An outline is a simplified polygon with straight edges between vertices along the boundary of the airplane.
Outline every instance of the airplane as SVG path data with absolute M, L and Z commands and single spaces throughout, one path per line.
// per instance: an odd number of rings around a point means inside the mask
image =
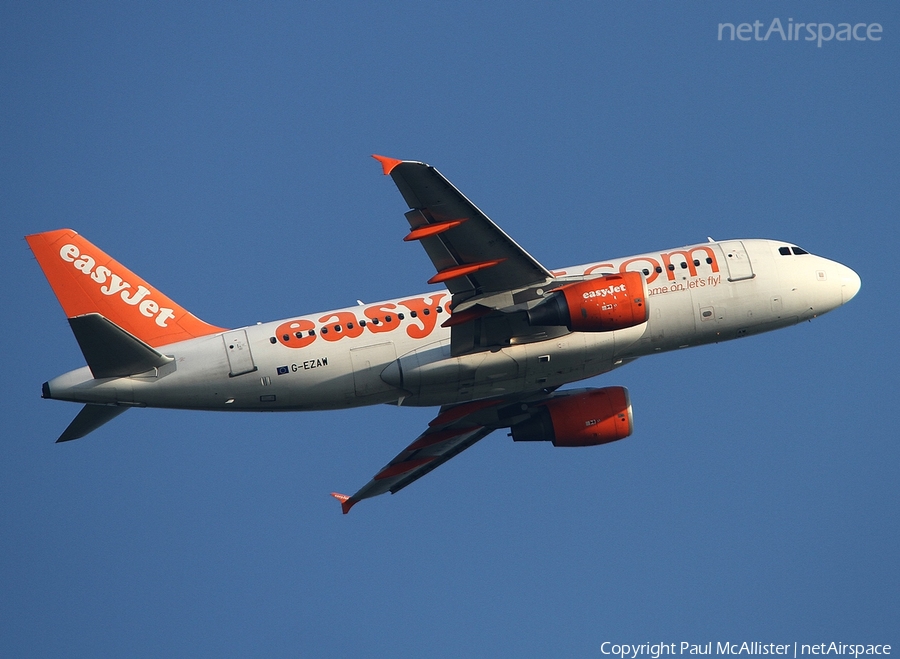
M 848 302 L 860 291 L 860 278 L 851 268 L 780 240 L 740 239 L 707 242 L 549 271 L 508 236 L 431 165 L 375 155 L 409 207 L 407 241 L 421 243 L 436 269 L 428 284 L 444 284 L 440 290 L 233 329 L 221 328 L 199 319 L 69 228 L 25 237 L 62 307 L 87 365 L 44 382 L 41 397 L 85 404 L 57 441 L 81 438 L 134 406 L 223 411 L 328 410 L 378 404 L 440 407 L 426 429 L 353 495 L 334 493 L 345 515 L 358 501 L 388 492 L 394 494 L 498 429 L 509 429 L 513 441 L 548 441 L 558 448 L 596 446 L 629 437 L 634 425 L 628 390 L 620 386 L 561 389 L 563 385 L 607 373 L 642 356 L 745 337 L 811 320 Z

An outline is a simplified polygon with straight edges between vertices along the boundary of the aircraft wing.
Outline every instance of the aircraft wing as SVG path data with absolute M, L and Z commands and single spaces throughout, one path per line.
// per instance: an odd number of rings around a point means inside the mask
M 553 278 L 551 273 L 516 243 L 433 167 L 421 162 L 395 160 L 381 156 L 373 156 L 382 163 L 385 174 L 390 175 L 410 208 L 406 215 L 412 230 L 405 240 L 420 240 L 438 272 L 428 283 L 444 283 L 456 298 L 514 290 L 541 284 Z
M 331 494 L 341 502 L 344 515 L 359 501 L 389 492 L 393 494 L 440 466 L 498 428 L 507 427 L 517 420 L 524 419 L 522 409 L 516 404 L 526 399 L 532 402 L 543 400 L 549 395 L 544 391 L 530 395 L 489 399 L 442 407 L 438 416 L 429 423 L 429 427 L 374 476 L 372 480 L 351 496 L 335 493 Z
M 471 446 L 494 430 L 483 426 L 464 426 L 441 429 L 429 428 L 377 473 L 372 480 L 351 496 L 332 493 L 341 503 L 345 515 L 354 504 L 361 500 L 389 492 L 393 494 L 425 475 Z
M 391 176 L 411 210 L 405 214 L 412 229 L 404 240 L 421 242 L 437 271 L 428 283 L 443 283 L 453 295 L 451 317 L 442 326 L 451 327 L 451 353 L 457 355 L 520 341 L 544 340 L 568 332 L 560 327 L 533 327 L 525 321 L 525 307 L 540 298 L 544 290 L 555 286 L 554 276 L 504 232 L 433 167 L 421 162 L 397 160 L 376 155 L 385 173 Z

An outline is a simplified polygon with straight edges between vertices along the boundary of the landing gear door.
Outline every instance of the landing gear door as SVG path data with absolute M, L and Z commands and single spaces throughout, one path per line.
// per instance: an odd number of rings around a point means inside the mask
M 743 280 L 751 279 L 755 277 L 750 260 L 749 256 L 742 242 L 743 241 L 725 241 L 717 244 L 723 253 L 723 257 L 729 272 L 728 281 L 733 282 Z
M 253 360 L 247 335 L 245 330 L 235 330 L 223 334 L 224 345 L 230 369 L 229 376 L 233 377 L 258 370 Z

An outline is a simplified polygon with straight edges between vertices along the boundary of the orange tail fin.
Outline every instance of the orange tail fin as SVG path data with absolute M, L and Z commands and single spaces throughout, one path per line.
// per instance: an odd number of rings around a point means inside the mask
M 68 318 L 94 313 L 99 313 L 120 327 L 153 347 L 224 331 L 199 319 L 116 261 L 71 229 L 61 229 L 53 231 L 30 235 L 26 239 Z

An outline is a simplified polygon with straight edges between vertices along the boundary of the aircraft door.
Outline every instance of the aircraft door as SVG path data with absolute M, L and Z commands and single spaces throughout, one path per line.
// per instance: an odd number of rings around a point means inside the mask
M 233 377 L 258 370 L 253 360 L 248 338 L 245 330 L 235 330 L 223 334 L 224 345 L 230 369 L 229 376 Z
M 722 250 L 729 274 L 728 281 L 733 282 L 743 280 L 751 279 L 755 277 L 750 259 L 742 241 L 724 241 L 718 243 L 718 247 Z

